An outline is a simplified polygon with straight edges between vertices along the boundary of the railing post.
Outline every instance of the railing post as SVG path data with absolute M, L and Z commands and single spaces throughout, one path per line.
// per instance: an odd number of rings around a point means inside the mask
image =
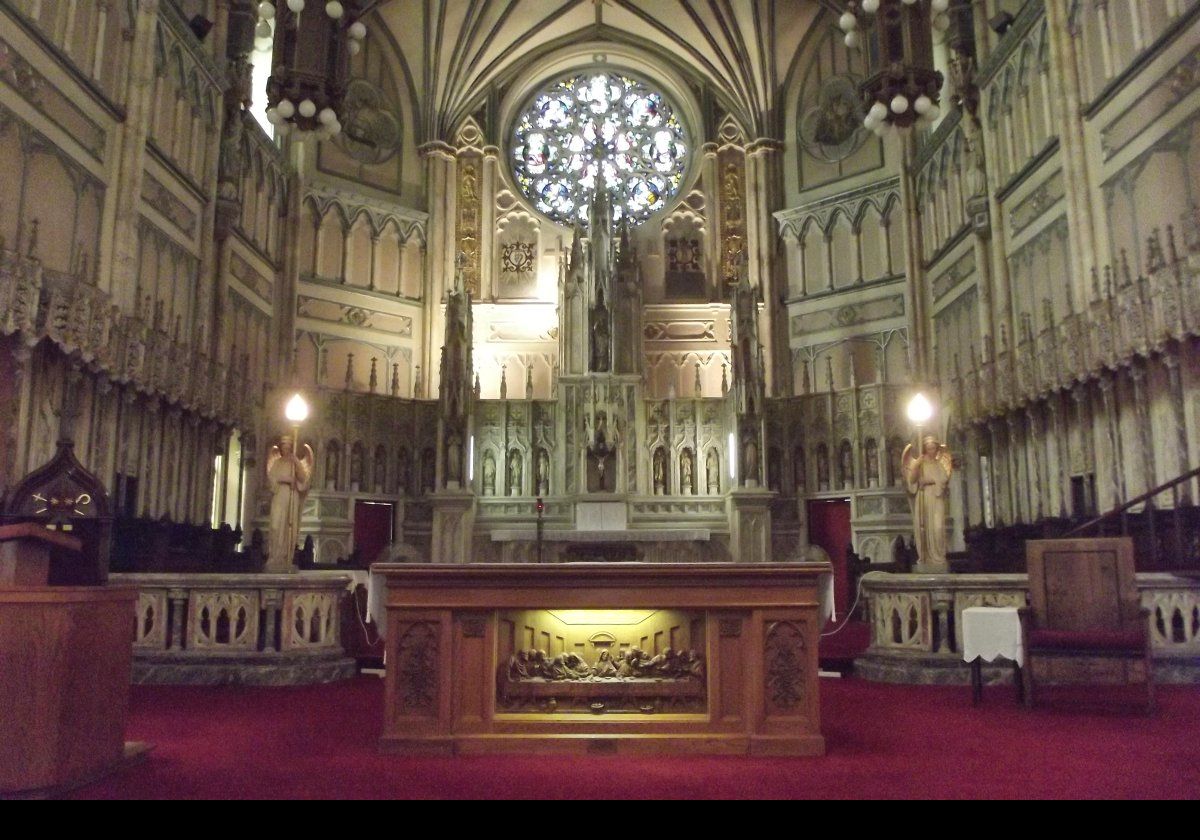
M 185 606 L 190 593 L 185 589 L 174 588 L 169 590 L 167 595 L 170 606 L 170 623 L 169 627 L 170 639 L 168 649 L 172 651 L 182 651 L 186 621 L 186 611 Z

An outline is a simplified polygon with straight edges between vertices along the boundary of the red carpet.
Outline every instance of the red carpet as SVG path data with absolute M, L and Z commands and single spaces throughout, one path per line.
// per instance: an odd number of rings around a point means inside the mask
M 1139 689 L 1046 690 L 1051 705 L 1028 712 L 1016 705 L 1010 687 L 988 688 L 983 705 L 972 709 L 968 687 L 883 686 L 854 679 L 822 679 L 823 726 L 830 754 L 818 759 L 557 757 L 418 758 L 378 755 L 374 747 L 381 726 L 382 682 L 371 676 L 333 685 L 297 688 L 135 687 L 128 737 L 156 745 L 145 763 L 75 793 L 76 798 L 395 798 L 445 797 L 626 799 L 631 798 L 1195 798 L 1200 796 L 1200 687 L 1161 687 L 1159 715 L 1151 719 L 1138 714 Z

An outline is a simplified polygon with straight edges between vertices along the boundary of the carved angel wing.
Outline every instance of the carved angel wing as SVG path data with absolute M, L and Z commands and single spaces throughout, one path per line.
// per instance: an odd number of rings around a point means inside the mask
M 269 475 L 275 462 L 282 456 L 278 445 L 273 445 L 267 459 L 266 469 L 268 474 Z
M 901 460 L 901 464 L 904 469 L 907 470 L 910 464 L 916 457 L 913 453 L 914 447 L 912 443 L 908 443 L 902 451 Z
M 940 445 L 935 459 L 942 468 L 948 478 L 952 475 L 953 469 L 953 461 L 952 454 L 946 445 Z
M 303 453 L 299 460 L 304 464 L 307 469 L 311 471 L 314 463 L 314 453 L 310 445 L 306 443 L 302 446 Z

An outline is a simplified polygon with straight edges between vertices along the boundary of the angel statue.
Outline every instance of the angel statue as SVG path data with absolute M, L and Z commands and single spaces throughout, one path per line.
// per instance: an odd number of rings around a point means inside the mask
M 906 446 L 901 457 L 906 485 L 913 499 L 914 532 L 919 564 L 931 571 L 948 571 L 946 536 L 946 504 L 948 496 L 948 484 L 952 471 L 952 459 L 950 451 L 931 434 L 922 438 L 922 449 L 919 456 L 915 454 L 911 443 Z
M 267 569 L 271 571 L 292 571 L 295 550 L 299 540 L 300 518 L 303 501 L 308 491 L 312 474 L 313 453 L 309 445 L 305 444 L 302 457 L 297 458 L 293 449 L 293 440 L 285 434 L 277 446 L 273 446 L 267 462 L 267 477 L 273 492 L 270 510 L 270 536 L 268 552 Z

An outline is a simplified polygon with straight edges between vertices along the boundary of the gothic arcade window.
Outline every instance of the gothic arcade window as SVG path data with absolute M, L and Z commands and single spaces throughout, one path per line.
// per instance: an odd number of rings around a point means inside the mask
M 690 151 L 684 126 L 663 94 L 640 81 L 620 73 L 579 73 L 557 81 L 540 90 L 517 119 L 513 131 L 512 158 L 514 180 L 540 213 L 568 226 L 578 220 L 586 224 L 588 202 L 598 183 L 608 188 L 614 196 L 614 216 L 638 223 L 665 206 L 666 202 L 679 191 Z

